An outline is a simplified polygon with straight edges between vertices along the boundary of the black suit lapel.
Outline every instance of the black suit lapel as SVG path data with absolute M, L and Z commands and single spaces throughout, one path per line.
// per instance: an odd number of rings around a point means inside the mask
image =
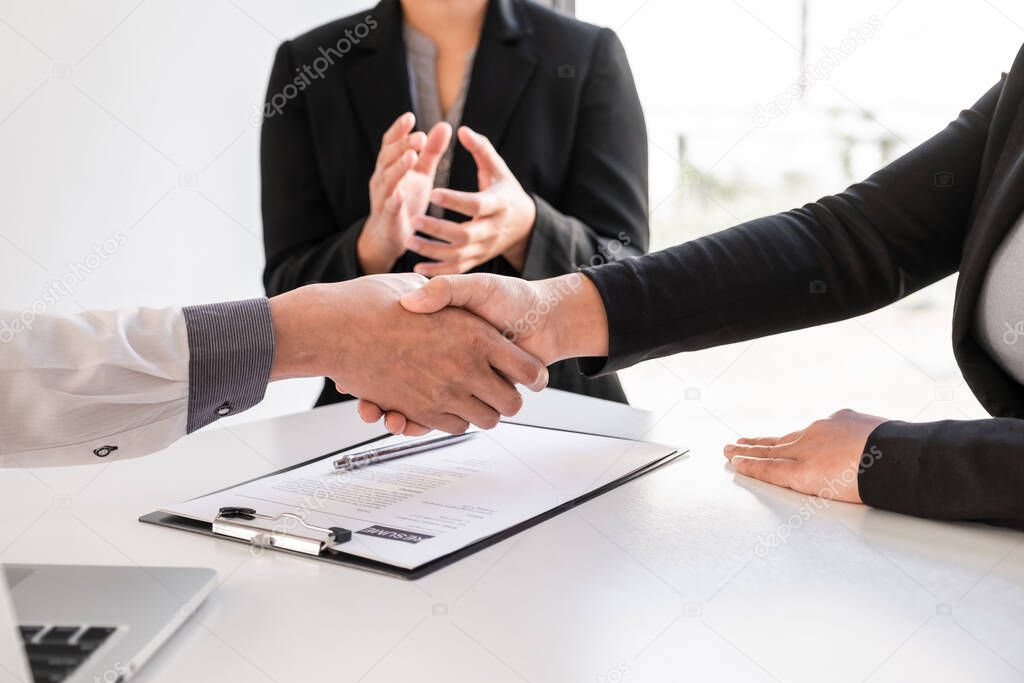
M 517 103 L 536 69 L 538 61 L 524 13 L 516 11 L 518 3 L 507 0 L 491 0 L 475 58 L 461 122 L 487 137 L 499 151 L 505 130 L 515 112 Z M 450 185 L 455 189 L 475 191 L 477 187 L 476 166 L 470 154 L 460 145 L 456 145 Z
M 408 111 L 413 111 L 409 86 L 409 79 L 402 36 L 402 14 L 397 0 L 384 0 L 372 12 L 380 25 L 363 45 L 369 52 L 345 73 L 351 100 L 374 155 L 379 148 L 383 134 L 400 115 Z

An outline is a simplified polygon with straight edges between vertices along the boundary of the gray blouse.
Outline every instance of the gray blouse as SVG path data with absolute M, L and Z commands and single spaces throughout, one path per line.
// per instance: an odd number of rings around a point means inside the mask
M 976 335 L 980 344 L 1002 368 L 1019 382 L 1024 384 L 1024 217 L 1021 217 L 994 253 L 980 293 L 976 321 Z
M 473 49 L 466 57 L 467 63 L 461 88 L 449 112 L 442 112 L 436 69 L 438 48 L 429 37 L 405 23 L 403 31 L 409 77 L 410 94 L 420 130 L 428 131 L 438 122 L 447 121 L 455 131 L 460 125 L 475 54 Z M 439 163 L 434 182 L 434 187 L 448 187 L 455 142 L 455 136 Z M 443 216 L 443 210 L 431 204 L 429 214 L 436 216 Z

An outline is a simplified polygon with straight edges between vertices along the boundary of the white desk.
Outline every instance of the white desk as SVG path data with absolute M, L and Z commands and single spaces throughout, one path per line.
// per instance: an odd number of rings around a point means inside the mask
M 714 419 L 671 414 L 658 421 L 648 438 L 690 447 L 692 455 L 414 583 L 273 552 L 254 557 L 244 545 L 141 524 L 135 519 L 163 503 L 198 495 L 374 435 L 378 430 L 360 423 L 350 403 L 307 413 L 202 433 L 154 456 L 109 466 L 3 471 L 0 480 L 0 561 L 211 566 L 219 571 L 221 586 L 141 674 L 141 681 L 532 681 L 536 682 L 712 680 L 787 681 L 1023 680 L 1024 662 L 1024 534 L 981 526 L 935 523 L 837 503 L 805 520 L 794 516 L 809 499 L 731 474 L 719 452 L 732 433 Z M 647 429 L 644 421 L 616 406 L 550 391 L 529 398 L 522 419 Z M 786 543 L 765 552 L 757 540 L 784 526 L 793 530 Z

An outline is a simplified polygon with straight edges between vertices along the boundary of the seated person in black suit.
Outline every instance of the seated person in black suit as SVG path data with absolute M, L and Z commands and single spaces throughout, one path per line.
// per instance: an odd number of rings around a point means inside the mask
M 280 46 L 270 80 L 262 130 L 262 193 L 266 263 L 264 285 L 271 296 L 309 283 L 347 280 L 366 274 L 413 271 L 428 276 L 475 271 L 537 280 L 644 253 L 648 247 L 646 126 L 623 48 L 614 34 L 524 0 L 384 0 L 374 8 L 314 30 Z M 615 375 L 587 379 L 570 365 L 551 367 L 550 386 L 623 402 L 626 398 Z M 343 397 L 328 382 L 317 404 L 336 402 Z

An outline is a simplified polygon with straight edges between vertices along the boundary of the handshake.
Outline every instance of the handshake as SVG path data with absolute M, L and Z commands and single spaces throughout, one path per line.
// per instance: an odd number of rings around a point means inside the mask
M 583 274 L 575 273 L 536 282 L 488 274 L 444 275 L 429 281 L 417 274 L 373 275 L 341 283 L 310 285 L 270 299 L 276 350 L 270 379 L 325 376 L 334 381 L 340 392 L 360 397 L 359 413 L 366 422 L 383 419 L 389 432 L 416 435 L 434 429 L 460 434 L 472 424 L 489 430 L 504 416 L 516 415 L 523 403 L 516 384 L 538 391 L 547 385 L 547 365 L 566 358 L 607 355 L 608 334 L 606 313 L 596 286 Z

